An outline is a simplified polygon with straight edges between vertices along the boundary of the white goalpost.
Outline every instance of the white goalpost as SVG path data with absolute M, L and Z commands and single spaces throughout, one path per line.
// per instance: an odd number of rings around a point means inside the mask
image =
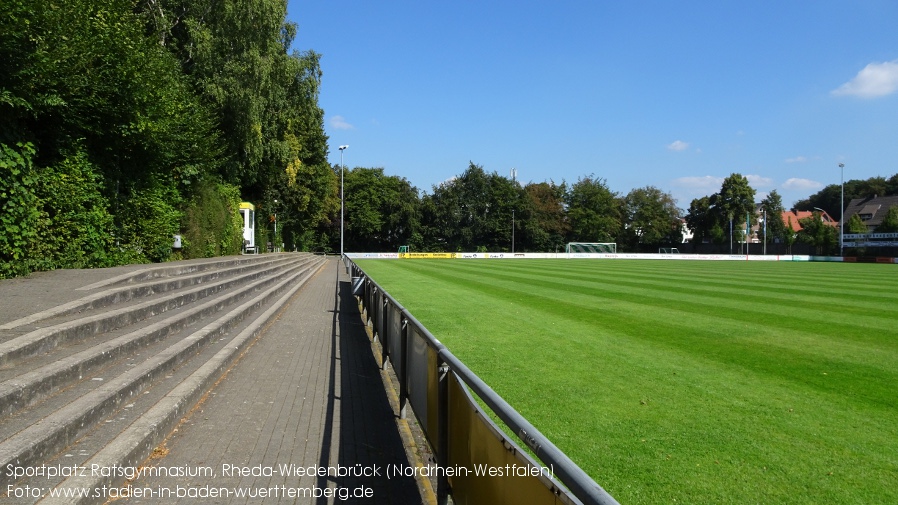
M 579 242 L 571 242 L 566 245 L 565 252 L 570 253 L 616 253 L 616 243 Z

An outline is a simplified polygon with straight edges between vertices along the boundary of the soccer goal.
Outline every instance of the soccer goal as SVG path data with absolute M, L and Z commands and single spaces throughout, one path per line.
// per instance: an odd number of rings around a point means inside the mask
M 566 245 L 565 252 L 568 253 L 616 253 L 616 243 L 603 243 L 581 242 L 571 242 Z

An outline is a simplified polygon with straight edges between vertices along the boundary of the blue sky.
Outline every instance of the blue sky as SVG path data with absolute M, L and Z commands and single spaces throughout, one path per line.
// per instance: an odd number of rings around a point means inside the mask
M 898 3 L 892 0 L 808 1 L 514 1 L 326 1 L 288 0 L 288 18 L 299 25 L 294 49 L 320 52 L 323 80 L 319 103 L 324 110 L 332 164 L 341 161 L 338 145 L 349 144 L 343 158 L 347 166 L 383 167 L 387 174 L 404 177 L 424 192 L 464 171 L 470 161 L 506 176 L 516 167 L 520 182 L 574 181 L 589 173 L 607 180 L 610 189 L 622 193 L 651 184 L 672 194 L 686 210 L 692 199 L 718 191 L 723 178 L 736 171 L 747 176 L 760 197 L 777 188 L 786 206 L 840 180 L 839 163 L 845 163 L 845 180 L 898 174 Z

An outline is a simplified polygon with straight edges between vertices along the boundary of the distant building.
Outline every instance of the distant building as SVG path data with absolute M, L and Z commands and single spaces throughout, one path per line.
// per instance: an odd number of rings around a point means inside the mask
M 682 233 L 682 243 L 687 243 L 692 242 L 694 235 L 693 230 L 687 226 L 686 219 L 680 218 L 680 222 Z
M 834 220 L 826 211 L 804 211 L 790 210 L 782 213 L 782 218 L 783 222 L 787 227 L 791 225 L 791 229 L 797 233 L 803 229 L 799 221 L 806 218 L 813 217 L 815 213 L 819 213 L 824 223 L 834 227 L 839 227 L 839 222 Z
M 844 212 L 845 224 L 853 215 L 857 214 L 866 226 L 868 232 L 874 232 L 877 227 L 881 224 L 890 207 L 894 206 L 898 206 L 898 195 L 893 196 L 877 197 L 875 194 L 873 197 L 852 199 Z

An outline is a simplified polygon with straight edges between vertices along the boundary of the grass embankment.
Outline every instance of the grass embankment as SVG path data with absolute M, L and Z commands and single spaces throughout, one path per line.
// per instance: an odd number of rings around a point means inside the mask
M 888 265 L 804 263 L 589 260 L 402 260 L 357 262 L 450 349 L 623 504 L 690 503 L 898 503 L 898 269 Z

